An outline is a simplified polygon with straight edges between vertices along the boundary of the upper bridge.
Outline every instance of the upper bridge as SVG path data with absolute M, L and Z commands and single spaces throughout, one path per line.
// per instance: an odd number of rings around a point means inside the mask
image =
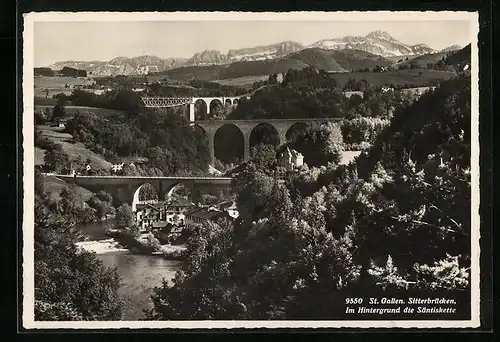
M 189 105 L 189 120 L 194 122 L 195 118 L 195 106 L 196 102 L 201 101 L 205 103 L 207 110 L 207 114 L 210 114 L 212 105 L 215 103 L 222 106 L 227 105 L 236 105 L 239 99 L 244 98 L 250 99 L 250 94 L 235 96 L 202 97 L 142 97 L 141 99 L 144 104 L 145 108 L 166 108 L 180 106 Z

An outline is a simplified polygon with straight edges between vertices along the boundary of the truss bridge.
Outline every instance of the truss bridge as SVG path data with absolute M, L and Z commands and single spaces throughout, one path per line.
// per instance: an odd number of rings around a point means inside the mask
M 145 107 L 152 108 L 160 108 L 173 107 L 191 104 L 193 101 L 193 97 L 177 97 L 173 98 L 163 97 L 143 97 L 142 100 Z

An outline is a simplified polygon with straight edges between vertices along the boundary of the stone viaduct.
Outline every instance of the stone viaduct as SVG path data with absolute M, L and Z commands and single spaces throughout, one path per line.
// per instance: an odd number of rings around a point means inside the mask
M 191 97 L 179 98 L 146 97 L 142 98 L 145 107 L 152 108 L 162 108 L 189 105 L 189 122 L 192 126 L 196 125 L 203 129 L 207 135 L 212 166 L 215 160 L 215 135 L 220 128 L 226 125 L 232 125 L 238 128 L 243 135 L 244 147 L 244 160 L 250 159 L 250 136 L 255 128 L 261 124 L 266 124 L 273 127 L 279 138 L 279 145 L 285 144 L 287 140 L 286 136 L 289 130 L 293 125 L 298 123 L 305 124 L 316 122 L 322 123 L 327 122 L 335 122 L 341 120 L 338 118 L 323 118 L 319 119 L 313 118 L 291 119 L 267 119 L 245 120 L 195 120 L 195 114 L 194 107 L 196 102 L 202 100 L 207 104 L 208 113 L 210 113 L 210 105 L 213 101 L 217 101 L 223 104 L 237 104 L 238 100 L 244 97 L 249 98 L 252 93 L 237 97 Z
M 250 157 L 250 136 L 256 127 L 263 124 L 271 126 L 276 132 L 279 139 L 279 145 L 284 145 L 287 141 L 287 134 L 292 126 L 296 124 L 306 124 L 315 122 L 319 123 L 334 122 L 341 120 L 337 118 L 314 119 L 312 118 L 306 118 L 304 119 L 266 119 L 244 120 L 216 120 L 190 121 L 190 124 L 198 126 L 204 130 L 207 136 L 211 160 L 213 162 L 215 159 L 215 135 L 219 129 L 226 125 L 232 125 L 238 128 L 242 134 L 244 143 L 244 160 L 248 160 Z
M 182 184 L 191 189 L 192 199 L 193 202 L 199 199 L 199 189 L 230 189 L 232 178 L 224 177 L 152 177 L 130 176 L 89 176 L 53 175 L 69 183 L 73 183 L 93 192 L 97 193 L 102 190 L 111 194 L 115 198 L 132 206 L 132 210 L 135 211 L 136 204 L 139 203 L 139 190 L 145 184 L 150 184 L 154 187 L 158 194 L 158 198 L 163 199 L 165 195 L 171 191 L 177 185 Z

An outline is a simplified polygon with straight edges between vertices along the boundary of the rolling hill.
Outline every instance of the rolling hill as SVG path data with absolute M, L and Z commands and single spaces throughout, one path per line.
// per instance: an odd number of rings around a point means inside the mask
M 387 66 L 393 63 L 389 60 L 384 58 L 364 51 L 356 50 L 327 50 L 314 48 L 299 51 L 278 59 L 267 60 L 238 62 L 227 65 L 195 66 L 177 68 L 159 73 L 159 75 L 164 75 L 171 79 L 186 81 L 194 78 L 200 80 L 211 81 L 253 76 L 262 76 L 279 73 L 284 73 L 290 69 L 300 69 L 311 66 L 317 69 L 333 72 L 343 72 L 367 68 L 372 68 L 376 66 Z
M 397 63 L 396 63 L 392 66 L 396 67 L 408 65 L 412 65 L 417 68 L 427 68 L 428 63 L 435 63 L 441 60 L 442 60 L 442 58 L 447 56 L 448 52 L 437 52 L 439 53 L 426 54 L 422 55 Z
M 60 69 L 64 67 L 70 67 L 85 70 L 92 76 L 139 75 L 145 75 L 183 67 L 224 65 L 228 65 L 241 62 L 267 62 L 280 64 L 282 59 L 301 51 L 315 49 L 331 51 L 353 50 L 366 52 L 384 57 L 404 57 L 412 55 L 420 55 L 438 52 L 425 44 L 407 44 L 397 40 L 385 31 L 373 31 L 364 36 L 349 36 L 319 40 L 307 46 L 294 41 L 284 41 L 274 44 L 234 49 L 229 49 L 227 53 L 209 49 L 195 53 L 189 58 L 164 58 L 148 55 L 133 57 L 117 57 L 107 61 L 68 61 L 58 62 L 49 67 L 53 69 Z M 338 68 L 335 64 L 329 66 L 333 69 Z M 452 46 L 447 49 L 456 49 L 456 46 Z M 328 60 L 327 65 L 332 62 Z

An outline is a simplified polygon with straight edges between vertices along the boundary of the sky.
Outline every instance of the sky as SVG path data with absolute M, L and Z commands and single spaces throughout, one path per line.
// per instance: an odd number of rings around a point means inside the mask
M 229 50 L 271 44 L 289 40 L 308 45 L 320 40 L 349 36 L 363 36 L 375 30 L 385 31 L 400 41 L 407 44 L 426 44 L 435 49 L 441 49 L 453 45 L 465 46 L 470 43 L 470 34 L 469 21 L 461 20 L 403 21 L 221 21 L 175 21 L 81 22 L 34 22 L 34 66 L 48 66 L 58 61 L 74 60 L 81 61 L 90 61 L 95 60 L 106 61 L 118 56 L 131 57 L 143 55 L 154 55 L 162 58 L 173 57 L 190 58 L 194 53 L 206 50 L 218 50 L 225 54 Z

